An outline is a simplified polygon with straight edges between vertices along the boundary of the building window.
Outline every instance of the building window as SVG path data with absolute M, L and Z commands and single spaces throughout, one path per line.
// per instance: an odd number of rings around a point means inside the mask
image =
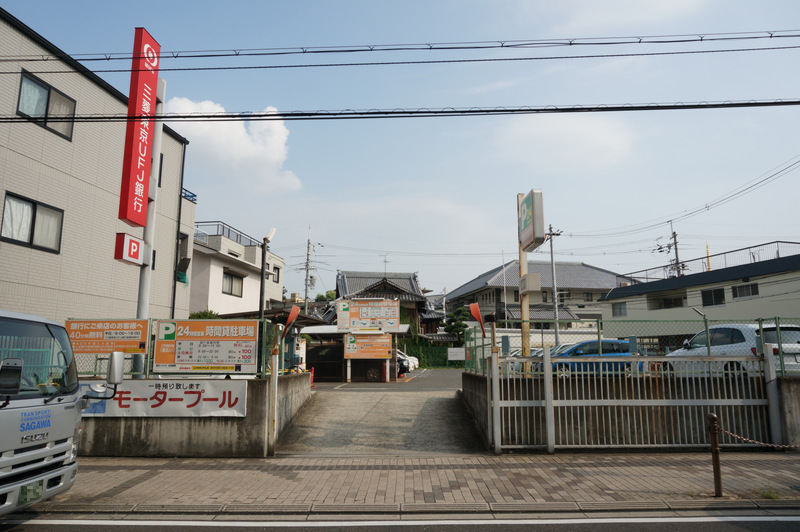
M 23 71 L 20 86 L 17 114 L 24 116 L 71 141 L 72 135 L 76 102 L 70 98 L 39 79 Z
M 275 266 L 273 269 L 274 274 L 273 278 L 273 282 L 278 283 L 280 282 L 280 276 L 281 268 Z
M 625 301 L 620 303 L 612 303 L 612 317 L 622 317 L 627 316 L 627 306 Z
M 548 292 L 544 290 L 541 293 L 542 301 L 543 303 L 547 303 L 548 301 Z
M 3 212 L 2 229 L 0 233 L 2 240 L 51 252 L 60 253 L 60 246 L 64 211 L 29 199 L 7 193 L 5 199 Z
M 562 292 L 558 292 L 559 302 L 560 304 L 564 305 L 566 300 L 571 300 L 571 292 L 569 291 L 564 291 Z
M 242 297 L 243 278 L 233 274 L 229 273 L 223 273 L 223 288 L 222 290 L 224 294 L 233 295 L 233 296 Z
M 759 295 L 758 287 L 758 283 L 750 283 L 752 284 L 738 285 L 732 287 L 732 295 L 734 299 L 753 297 Z
M 704 307 L 721 305 L 725 304 L 724 289 L 719 287 L 718 289 L 704 290 L 701 292 L 702 300 L 702 304 Z
M 519 291 L 515 290 L 514 293 L 514 302 L 518 302 L 520 301 L 519 296 Z
M 592 302 L 593 300 L 593 293 L 591 292 L 584 292 L 583 294 L 583 298 L 584 302 Z

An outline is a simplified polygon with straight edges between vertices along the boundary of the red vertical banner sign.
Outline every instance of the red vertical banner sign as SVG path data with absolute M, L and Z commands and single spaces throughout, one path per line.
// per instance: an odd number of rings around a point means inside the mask
M 147 209 L 152 153 L 153 126 L 152 119 L 155 114 L 160 50 L 160 46 L 144 28 L 136 28 L 135 34 L 128 108 L 128 118 L 126 132 L 120 199 L 119 218 L 130 225 L 142 227 L 146 225 Z
M 473 303 L 469 305 L 470 312 L 472 316 L 475 320 L 479 322 L 482 332 L 484 339 L 486 336 L 483 319 L 481 315 L 478 303 Z

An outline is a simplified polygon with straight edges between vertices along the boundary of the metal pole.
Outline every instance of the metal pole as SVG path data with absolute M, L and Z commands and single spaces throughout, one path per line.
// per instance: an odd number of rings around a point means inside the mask
M 719 429 L 717 414 L 711 413 L 707 415 L 708 422 L 708 426 L 710 434 L 712 459 L 714 479 L 715 489 L 715 497 L 722 497 L 720 457 L 719 438 L 718 439 Z
M 762 344 L 764 359 L 764 372 L 768 403 L 768 409 L 770 429 L 772 444 L 779 445 L 783 444 L 781 416 L 780 397 L 778 386 L 776 366 L 773 351 L 776 345 L 772 344 Z
M 494 454 L 497 455 L 501 454 L 501 444 L 500 397 L 500 376 L 499 349 L 496 345 L 496 332 L 494 318 L 491 323 L 491 364 L 492 386 L 492 413 L 493 421 L 492 426 Z
M 527 293 L 522 291 L 521 286 L 517 288 L 520 293 L 520 316 L 521 320 L 522 350 L 522 357 L 530 357 L 530 318 L 529 297 Z M 519 249 L 519 274 L 520 282 L 528 273 L 527 253 L 523 251 L 522 246 L 520 242 Z M 524 194 L 518 194 L 518 217 L 519 215 L 519 208 L 524 198 Z
M 553 394 L 552 369 L 550 350 L 550 346 L 543 346 L 542 359 L 544 378 L 545 414 L 546 428 L 547 450 L 547 454 L 553 454 L 555 445 L 555 432 Z
M 278 390 L 278 356 L 279 352 L 278 341 L 280 334 L 278 324 L 275 324 L 273 334 L 273 345 L 271 350 L 270 383 L 269 412 L 267 443 L 267 456 L 274 456 L 277 436 Z
M 556 234 L 554 234 L 552 224 L 549 227 L 550 249 L 551 257 L 552 291 L 554 319 L 554 341 L 556 346 L 560 344 L 559 335 L 559 323 L 557 282 L 556 281 L 556 272 L 554 260 L 554 246 L 553 241 Z
M 264 320 L 265 300 L 265 289 L 266 267 L 266 257 L 269 240 L 264 236 L 262 248 L 261 273 L 260 285 L 259 308 L 259 319 Z
M 162 141 L 163 123 L 159 120 L 154 120 L 153 142 L 148 200 L 146 223 L 143 234 L 145 257 L 144 263 L 140 268 L 140 272 L 137 309 L 137 319 L 149 319 L 149 314 L 151 279 L 152 275 L 153 247 L 155 239 L 155 228 L 158 185 L 161 167 L 160 162 Z M 133 355 L 132 368 L 132 379 L 143 379 L 145 375 L 145 355 L 138 353 Z M 155 117 L 160 117 L 163 113 L 163 104 L 165 97 L 166 80 L 162 79 L 158 80 Z M 173 285 L 177 280 L 173 277 L 172 281 Z
M 155 234 L 156 206 L 157 195 L 160 172 L 160 162 L 163 124 L 160 120 L 154 120 L 155 128 L 154 128 L 149 189 L 149 199 L 147 209 L 147 217 L 143 235 L 145 253 L 145 264 L 141 265 L 137 309 L 137 319 L 147 319 L 149 315 L 149 307 L 152 264 L 152 253 Z M 158 83 L 155 117 L 160 117 L 163 113 L 166 81 L 159 78 Z

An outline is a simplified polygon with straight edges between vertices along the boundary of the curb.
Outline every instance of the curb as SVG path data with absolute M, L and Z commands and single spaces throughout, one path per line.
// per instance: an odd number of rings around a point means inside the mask
M 35 512 L 23 511 L 19 513 L 101 514 L 240 515 L 331 515 L 340 514 L 358 515 L 470 514 L 587 513 L 612 512 L 687 511 L 734 510 L 800 510 L 800 499 L 784 500 L 741 499 L 737 500 L 656 500 L 605 502 L 575 502 L 421 503 L 367 504 L 357 503 L 327 504 L 318 503 L 300 504 L 244 504 L 240 503 L 224 504 L 106 504 L 59 503 L 40 505 Z

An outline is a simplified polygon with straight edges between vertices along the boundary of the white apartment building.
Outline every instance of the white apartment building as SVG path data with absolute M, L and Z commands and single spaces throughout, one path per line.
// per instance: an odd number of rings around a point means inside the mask
M 116 233 L 126 233 L 142 240 L 144 229 L 131 227 L 118 219 L 126 123 L 121 121 L 81 121 L 80 115 L 126 115 L 127 97 L 4 10 L 0 8 L 0 55 L 8 60 L 0 63 L 0 115 L 14 120 L 0 122 L 0 308 L 41 315 L 59 321 L 69 318 L 133 318 L 137 313 L 140 266 L 114 260 Z M 161 178 L 158 186 L 149 313 L 150 318 L 187 318 L 189 311 L 190 294 L 186 276 L 193 250 L 189 240 L 194 231 L 195 204 L 183 196 L 183 162 L 188 141 L 165 126 L 161 152 Z
M 261 280 L 263 243 L 219 221 L 211 222 L 196 222 L 195 227 L 191 279 L 191 289 L 190 312 L 212 310 L 222 317 L 233 317 L 245 315 L 258 315 Z M 263 309 L 269 309 L 282 306 L 284 260 L 267 249 L 264 264 L 265 276 L 263 286 L 265 299 Z

